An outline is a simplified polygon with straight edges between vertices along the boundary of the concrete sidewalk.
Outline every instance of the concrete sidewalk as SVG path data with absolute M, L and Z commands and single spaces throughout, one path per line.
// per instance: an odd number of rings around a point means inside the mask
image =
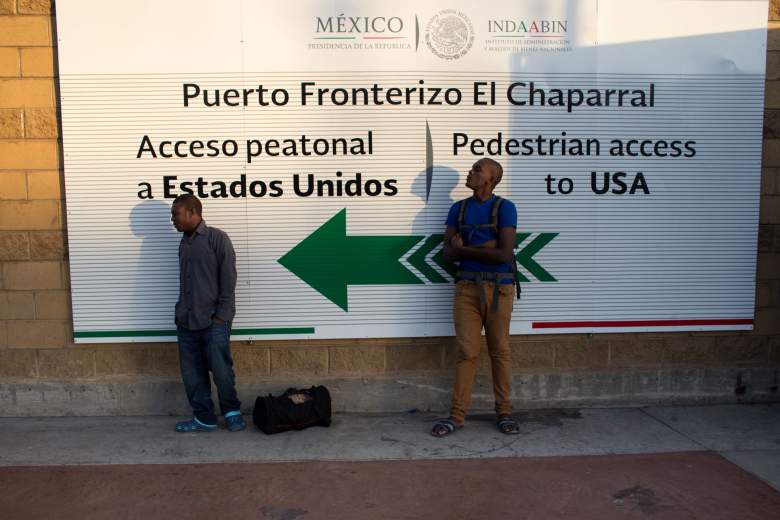
M 536 481 L 541 490 L 576 490 L 603 482 L 604 489 L 591 488 L 589 496 L 610 496 L 609 502 L 589 509 L 582 503 L 583 518 L 611 517 L 603 508 L 614 508 L 628 500 L 633 505 L 620 514 L 635 514 L 650 504 L 666 506 L 651 509 L 656 518 L 700 517 L 727 518 L 736 511 L 746 518 L 780 518 L 780 441 L 780 404 L 568 410 L 537 410 L 519 413 L 522 435 L 505 437 L 496 431 L 492 414 L 470 416 L 466 428 L 442 440 L 428 435 L 435 416 L 411 412 L 400 415 L 336 415 L 331 427 L 267 436 L 251 425 L 246 431 L 180 434 L 173 431 L 175 417 L 0 418 L 0 467 L 0 483 L 4 486 L 33 486 L 44 475 L 62 477 L 46 482 L 63 493 L 62 478 L 105 483 L 116 477 L 134 481 L 129 473 L 137 466 L 148 479 L 159 473 L 160 479 L 187 473 L 181 468 L 198 468 L 199 474 L 243 475 L 250 480 L 270 467 L 279 478 L 309 479 L 302 468 L 323 474 L 344 474 L 348 466 L 366 477 L 346 487 L 334 476 L 321 492 L 351 498 L 361 485 L 384 478 L 412 494 L 433 478 L 448 479 L 440 474 L 446 466 L 483 484 L 504 482 L 508 469 L 535 482 L 542 474 L 551 479 L 546 485 Z M 354 516 L 333 510 L 317 510 L 317 502 L 296 508 L 267 505 L 265 513 L 255 508 L 251 518 L 298 518 L 289 511 L 304 511 L 311 518 L 365 518 L 366 509 L 354 509 Z M 522 499 L 537 503 L 537 513 L 523 518 L 566 517 L 571 511 L 551 508 L 557 501 L 540 501 L 532 493 Z M 398 512 L 397 497 L 384 502 L 378 497 L 376 507 Z M 489 487 L 473 499 L 490 502 L 492 494 Z M 509 502 L 494 512 L 498 517 L 513 509 Z M 621 474 L 625 487 L 618 486 L 609 476 Z M 264 504 L 272 504 L 281 494 L 263 497 Z M 253 508 L 262 493 L 247 497 Z M 407 512 L 403 516 L 379 515 L 383 517 L 413 518 L 417 515 Z M 443 497 L 453 490 L 445 485 L 437 496 Z M 8 506 L 9 493 L 0 499 L 0 507 Z M 755 515 L 744 516 L 744 508 L 749 506 Z M 105 497 L 106 503 L 117 503 L 115 497 Z

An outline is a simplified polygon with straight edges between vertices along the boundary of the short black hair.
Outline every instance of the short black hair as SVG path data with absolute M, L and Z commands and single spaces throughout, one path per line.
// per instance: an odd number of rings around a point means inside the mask
M 180 205 L 186 209 L 194 212 L 199 215 L 202 215 L 202 205 L 199 199 L 195 196 L 191 194 L 181 194 L 174 199 L 173 205 Z
M 490 166 L 495 173 L 496 177 L 496 185 L 501 181 L 503 174 L 503 169 L 500 163 L 490 158 L 483 158 L 478 161 Z

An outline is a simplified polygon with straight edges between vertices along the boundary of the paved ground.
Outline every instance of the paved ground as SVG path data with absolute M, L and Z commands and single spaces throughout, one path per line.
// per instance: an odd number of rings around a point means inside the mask
M 443 440 L 427 435 L 434 417 L 415 413 L 393 416 L 336 416 L 333 426 L 266 437 L 253 427 L 241 433 L 177 434 L 171 430 L 176 417 L 0 419 L 0 518 L 206 518 L 232 511 L 233 517 L 284 520 L 400 518 L 664 518 L 780 519 L 780 404 L 618 409 L 542 410 L 522 414 L 522 435 L 507 438 L 496 432 L 490 414 L 472 417 L 466 428 Z

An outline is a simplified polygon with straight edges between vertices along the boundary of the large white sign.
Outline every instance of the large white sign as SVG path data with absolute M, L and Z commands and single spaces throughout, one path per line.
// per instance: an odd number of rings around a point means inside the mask
M 512 333 L 751 329 L 753 320 L 766 38 L 767 1 L 513 0 L 509 1 L 269 2 L 254 0 L 106 0 L 99 2 L 58 1 L 57 26 L 75 341 L 89 342 L 158 340 L 173 338 L 173 309 L 178 293 L 177 234 L 169 223 L 171 200 L 189 191 L 203 199 L 205 221 L 230 233 L 238 258 L 236 339 L 391 337 L 451 334 L 452 267 L 441 259 L 441 235 L 449 206 L 471 194 L 463 184 L 470 165 L 483 156 L 502 162 L 506 175 L 496 191 L 518 206 L 517 257 L 524 297 L 515 305 Z

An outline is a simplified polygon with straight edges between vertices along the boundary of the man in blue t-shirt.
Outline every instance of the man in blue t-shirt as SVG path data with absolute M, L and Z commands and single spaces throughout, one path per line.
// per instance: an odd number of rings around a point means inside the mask
M 501 165 L 492 159 L 485 158 L 475 162 L 468 174 L 465 185 L 473 191 L 473 197 L 452 205 L 447 218 L 444 251 L 444 258 L 459 264 L 453 310 L 458 355 L 450 417 L 436 422 L 431 432 L 435 437 L 444 437 L 464 426 L 466 413 L 470 403 L 473 383 L 481 344 L 481 333 L 484 326 L 491 362 L 497 426 L 501 432 L 507 434 L 519 434 L 518 422 L 512 417 L 511 392 L 511 368 L 509 338 L 509 329 L 515 294 L 515 280 L 514 255 L 517 215 L 515 206 L 510 200 L 501 199 L 497 207 L 497 221 L 494 226 L 493 213 L 498 198 L 492 193 L 504 174 Z

